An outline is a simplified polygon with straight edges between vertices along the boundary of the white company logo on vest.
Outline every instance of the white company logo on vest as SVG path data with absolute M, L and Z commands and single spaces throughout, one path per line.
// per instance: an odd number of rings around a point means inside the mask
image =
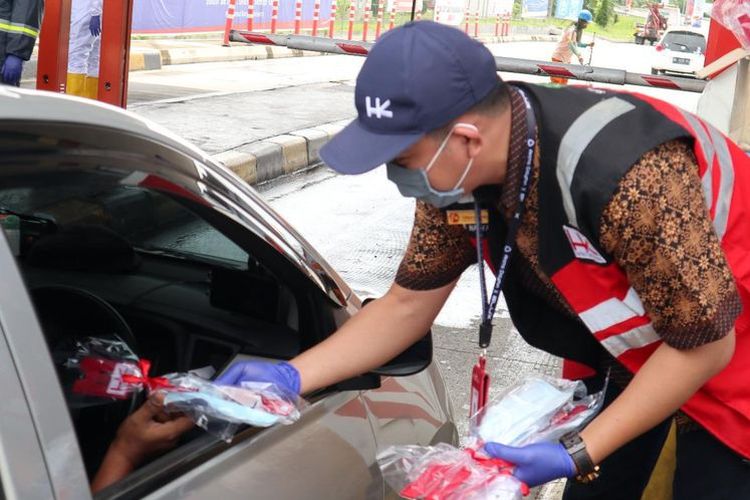
M 575 256 L 579 259 L 588 260 L 601 264 L 606 264 L 606 260 L 586 237 L 581 232 L 574 228 L 564 225 L 563 228 L 568 239 Z
M 391 103 L 389 99 L 385 101 L 381 104 L 380 98 L 378 97 L 375 98 L 375 106 L 372 106 L 371 100 L 370 96 L 366 96 L 366 110 L 368 118 L 374 115 L 377 119 L 386 118 L 393 118 L 393 112 L 388 109 Z

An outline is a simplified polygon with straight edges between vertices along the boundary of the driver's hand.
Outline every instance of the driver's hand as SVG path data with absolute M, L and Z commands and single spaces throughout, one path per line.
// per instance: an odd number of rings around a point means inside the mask
M 578 56 L 579 63 L 583 65 L 584 64 L 584 60 L 582 56 Z
M 171 416 L 164 411 L 163 403 L 164 395 L 156 393 L 151 396 L 141 407 L 127 418 L 119 427 L 115 438 L 111 444 L 94 479 L 91 484 L 91 491 L 95 493 L 124 478 L 139 466 L 148 457 L 175 447 L 180 436 L 193 427 L 193 422 L 186 416 Z
M 175 447 L 180 436 L 193 427 L 193 422 L 186 416 L 176 416 L 167 414 L 164 410 L 163 404 L 164 394 L 155 393 L 136 411 L 127 418 L 119 427 L 116 437 L 111 446 L 111 452 L 120 454 L 135 468 L 146 459 L 155 454 L 166 451 Z

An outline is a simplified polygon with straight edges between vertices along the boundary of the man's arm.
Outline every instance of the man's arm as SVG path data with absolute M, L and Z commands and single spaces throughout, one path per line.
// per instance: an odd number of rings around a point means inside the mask
M 425 291 L 412 291 L 395 284 L 383 297 L 370 303 L 326 340 L 295 358 L 290 362 L 300 373 L 302 394 L 361 374 L 380 366 L 406 349 L 426 334 L 456 284 L 455 280 L 449 284 L 437 289 Z
M 618 191 L 602 217 L 601 239 L 605 248 L 625 271 L 632 286 L 638 293 L 663 343 L 641 368 L 621 395 L 581 433 L 593 459 L 597 463 L 619 447 L 669 417 L 709 380 L 726 366 L 732 358 L 735 342 L 733 325 L 741 307 L 736 287 L 705 205 L 696 160 L 688 143 L 677 140 L 662 145 L 648 153 L 625 176 Z
M 594 463 L 598 463 L 620 447 L 649 430 L 672 415 L 711 378 L 722 370 L 731 360 L 734 350 L 735 339 L 733 330 L 721 339 L 690 350 L 678 350 L 665 343 L 661 345 L 641 368 L 620 396 L 581 432 L 581 436 Z

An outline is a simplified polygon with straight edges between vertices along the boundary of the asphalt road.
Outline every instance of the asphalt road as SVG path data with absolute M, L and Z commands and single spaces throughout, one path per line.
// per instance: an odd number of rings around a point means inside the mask
M 163 125 L 211 153 L 216 153 L 239 147 L 257 140 L 320 124 L 354 117 L 353 95 L 354 81 L 364 58 L 352 56 L 327 55 L 319 57 L 312 57 L 166 66 L 161 70 L 130 73 L 130 109 Z M 610 42 L 598 40 L 593 53 L 593 65 L 617 68 L 649 74 L 654 47 Z M 555 44 L 548 42 L 519 42 L 489 46 L 496 55 L 543 60 L 548 60 Z M 695 109 L 699 94 L 642 87 L 627 86 L 631 90 L 638 90 L 663 99 L 690 110 Z M 500 73 L 504 79 L 546 83 L 547 78 L 506 73 Z

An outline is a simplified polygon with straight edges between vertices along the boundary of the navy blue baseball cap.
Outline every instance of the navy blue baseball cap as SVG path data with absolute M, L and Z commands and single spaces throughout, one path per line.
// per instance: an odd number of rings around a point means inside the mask
M 429 132 L 447 124 L 470 109 L 488 95 L 499 83 L 494 57 L 486 47 L 455 28 L 428 21 L 411 22 L 388 32 L 373 46 L 357 78 L 354 101 L 359 116 L 348 125 L 321 149 L 320 156 L 325 163 L 336 171 L 346 174 L 360 174 L 392 160 Z

